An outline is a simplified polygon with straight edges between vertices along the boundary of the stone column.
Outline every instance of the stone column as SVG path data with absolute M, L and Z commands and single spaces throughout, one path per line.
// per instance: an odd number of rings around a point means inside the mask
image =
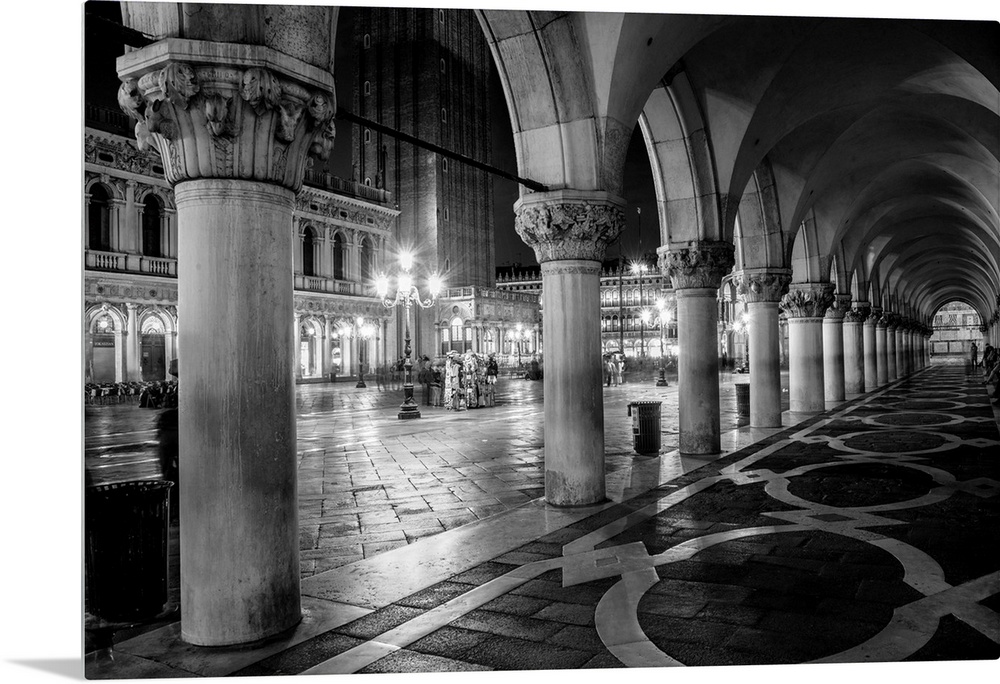
M 865 391 L 864 372 L 863 316 L 856 308 L 845 312 L 843 328 L 844 369 L 845 395 L 860 394 Z
M 877 365 L 877 385 L 880 387 L 888 383 L 887 348 L 887 320 L 884 315 L 880 315 L 875 322 L 875 334 Z
M 922 368 L 929 366 L 931 362 L 930 357 L 930 338 L 932 333 L 928 331 L 919 336 L 921 344 L 921 351 L 920 356 Z
M 876 339 L 876 326 L 877 314 L 869 309 L 863 323 L 864 370 L 864 384 L 866 392 L 872 391 L 878 387 L 877 375 L 878 362 Z
M 845 363 L 843 326 L 845 315 L 850 306 L 850 295 L 836 295 L 834 305 L 827 310 L 823 322 L 824 393 L 826 402 L 838 402 L 845 400 Z
M 718 309 L 716 300 L 722 279 L 731 271 L 734 260 L 734 246 L 727 242 L 702 241 L 690 243 L 686 248 L 661 249 L 661 267 L 671 279 L 676 299 L 678 338 L 679 448 L 682 454 L 711 454 L 721 452 L 719 403 L 719 368 L 717 326 Z
M 899 378 L 899 374 L 897 367 L 896 338 L 896 333 L 898 329 L 898 315 L 893 313 L 888 313 L 886 316 L 886 348 L 887 370 L 887 381 L 893 381 Z
M 791 283 L 788 293 L 782 298 L 781 305 L 789 325 L 789 378 L 790 410 L 794 412 L 817 412 L 825 410 L 824 364 L 823 351 L 823 322 L 826 311 L 833 302 L 833 285 L 829 283 Z
M 155 147 L 163 162 L 166 178 L 174 188 L 179 224 L 178 314 L 181 321 L 180 406 L 181 638 L 194 645 L 219 646 L 254 642 L 288 630 L 301 619 L 300 607 L 293 351 L 292 212 L 309 154 L 327 159 L 333 142 L 334 82 L 330 73 L 265 46 L 168 38 L 118 57 L 119 104 L 135 121 L 139 148 Z
M 750 427 L 781 427 L 781 388 L 778 302 L 786 291 L 791 278 L 790 269 L 745 269 L 738 279 L 738 293 L 747 303 L 750 364 Z
M 608 243 L 617 237 L 624 226 L 623 200 L 608 193 L 597 191 L 558 190 L 554 192 L 525 194 L 515 204 L 515 228 L 525 243 L 532 247 L 541 266 L 545 317 L 543 390 L 544 394 L 545 496 L 547 503 L 559 506 L 585 505 L 599 502 L 605 499 L 603 386 L 602 381 L 600 320 L 600 267 Z
M 126 372 L 125 377 L 127 381 L 141 381 L 141 351 L 140 338 L 137 320 L 137 313 L 138 305 L 134 303 L 126 303 L 127 315 L 126 332 L 124 340 L 125 344 L 126 360 L 125 364 Z
M 896 329 L 896 363 L 897 377 L 902 378 L 908 375 L 912 372 L 910 365 L 910 339 L 908 326 L 909 324 L 907 320 L 903 319 L 899 323 Z

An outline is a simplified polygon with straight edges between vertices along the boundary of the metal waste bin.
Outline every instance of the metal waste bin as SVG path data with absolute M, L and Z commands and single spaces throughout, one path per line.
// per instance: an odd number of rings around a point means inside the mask
M 742 417 L 749 417 L 750 413 L 750 385 L 746 383 L 735 384 L 736 394 L 737 414 Z
M 134 481 L 87 487 L 85 497 L 85 587 L 88 612 L 108 622 L 134 622 L 152 618 L 163 612 L 168 599 L 168 550 L 169 492 L 173 482 L 158 480 Z
M 628 403 L 628 415 L 632 417 L 633 445 L 634 450 L 640 454 L 658 453 L 661 445 L 661 401 L 640 401 Z

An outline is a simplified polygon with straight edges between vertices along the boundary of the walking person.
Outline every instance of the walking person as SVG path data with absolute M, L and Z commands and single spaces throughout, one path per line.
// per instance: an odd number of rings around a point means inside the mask
M 978 348 L 976 343 L 972 341 L 971 346 L 971 363 L 974 368 L 978 366 Z

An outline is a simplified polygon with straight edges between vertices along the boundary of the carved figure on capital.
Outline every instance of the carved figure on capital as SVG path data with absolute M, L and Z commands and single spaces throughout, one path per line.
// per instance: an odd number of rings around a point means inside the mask
M 691 247 L 671 250 L 666 253 L 667 274 L 671 281 L 674 289 L 718 288 L 724 277 L 730 273 L 735 262 L 734 248 L 731 243 L 720 241 L 713 242 L 705 241 L 693 243 Z
M 175 55 L 159 55 L 147 62 L 135 61 L 134 66 L 123 69 L 118 98 L 122 110 L 136 122 L 136 138 L 139 149 L 155 148 L 163 160 L 167 179 L 172 183 L 195 178 L 238 178 L 279 184 L 298 192 L 307 161 L 312 155 L 327 160 L 333 147 L 335 133 L 330 125 L 334 111 L 334 94 L 315 87 L 317 80 L 304 81 L 257 66 L 243 68 L 255 55 L 231 59 L 237 63 L 207 65 L 198 58 L 218 58 L 211 44 L 192 41 Z M 243 149 L 254 150 L 250 158 L 234 158 L 232 137 L 250 137 Z M 271 120 L 253 122 L 254 117 Z M 205 135 L 213 143 L 205 146 Z M 296 168 L 285 168 L 293 162 Z
M 791 274 L 787 271 L 762 271 L 758 272 L 744 271 L 738 280 L 737 289 L 738 296 L 747 302 L 779 302 L 786 292 L 791 279 Z
M 598 261 L 603 260 L 607 245 L 618 237 L 624 227 L 625 221 L 624 211 L 620 206 L 609 204 L 594 204 L 585 201 L 524 205 L 516 208 L 515 229 L 520 237 L 533 248 L 539 262 L 576 259 Z
M 779 305 L 788 318 L 823 318 L 827 310 L 834 301 L 833 290 L 834 286 L 830 283 L 796 283 L 791 285 L 787 294 L 783 296 Z

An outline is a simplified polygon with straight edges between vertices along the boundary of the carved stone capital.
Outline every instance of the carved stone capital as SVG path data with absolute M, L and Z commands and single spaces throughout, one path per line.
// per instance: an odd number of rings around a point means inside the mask
M 533 249 L 539 263 L 562 260 L 579 260 L 602 261 L 608 244 L 618 237 L 625 225 L 625 217 L 622 200 L 610 194 L 596 191 L 585 193 L 564 190 L 546 193 L 534 193 L 521 198 L 515 205 L 515 229 L 520 237 Z
M 883 317 L 885 324 L 888 329 L 896 329 L 900 325 L 901 318 L 898 314 L 891 312 L 886 312 Z
M 689 289 L 718 288 L 726 275 L 730 273 L 735 262 L 733 244 L 722 241 L 703 241 L 692 243 L 687 248 L 672 248 L 664 254 L 667 264 L 666 272 L 670 279 L 675 290 Z
M 779 306 L 785 313 L 787 318 L 821 318 L 825 316 L 827 310 L 834 301 L 833 292 L 834 287 L 832 283 L 794 283 L 789 286 L 789 292 L 782 297 Z
M 844 323 L 861 324 L 865 319 L 864 314 L 856 309 L 850 309 L 844 312 Z
M 235 44 L 168 38 L 118 58 L 118 73 L 122 83 L 118 99 L 122 110 L 136 121 L 135 132 L 139 150 L 156 149 L 162 160 L 166 178 L 171 184 L 194 179 L 234 179 L 267 182 L 298 192 L 309 157 L 328 158 L 335 134 L 332 122 L 335 107 L 334 80 L 328 72 L 263 46 Z
M 779 302 L 786 292 L 791 279 L 791 271 L 787 269 L 744 269 L 737 279 L 737 292 L 740 298 L 749 303 L 764 302 Z
M 847 294 L 835 294 L 833 303 L 825 313 L 825 319 L 845 320 L 846 314 L 850 311 L 851 301 L 851 295 Z

